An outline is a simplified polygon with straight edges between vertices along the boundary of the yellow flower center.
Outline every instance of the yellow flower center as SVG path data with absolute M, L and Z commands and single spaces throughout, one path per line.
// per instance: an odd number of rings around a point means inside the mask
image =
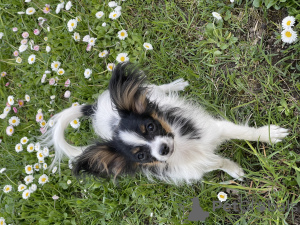
M 25 140 L 24 138 L 23 143 L 26 143 L 26 139 Z
M 31 61 L 34 61 L 34 58 L 32 56 Z
M 20 150 L 20 146 L 18 146 L 18 150 Z
M 74 120 L 74 124 L 78 124 L 77 120 Z
M 27 198 L 29 196 L 29 192 L 28 192 L 25 194 Z
M 110 65 L 109 68 L 111 71 L 113 68 L 113 66 Z
M 30 167 L 28 167 L 27 170 L 30 171 L 33 169 Z
M 60 69 L 59 74 L 62 74 L 64 72 L 61 70 Z
M 74 26 L 74 23 L 71 23 L 71 26 Z
M 121 35 L 122 37 L 125 36 L 125 32 L 121 32 Z
M 220 199 L 221 197 L 222 199 L 226 197 L 224 195 L 220 195 Z
M 118 14 L 113 14 L 113 17 L 116 17 L 117 15 Z
M 146 48 L 149 48 L 149 45 L 145 45 Z
M 33 147 L 31 145 L 30 150 L 33 150 Z
M 39 169 L 39 165 L 36 165 L 35 168 L 38 169 Z
M 290 37 L 288 38 L 292 37 L 292 33 L 288 31 L 285 33 L 286 37 Z
M 120 59 L 122 62 L 125 61 L 125 57 L 123 55 Z
M 8 187 L 7 186 L 6 191 L 9 191 L 10 189 L 10 187 Z
M 45 10 L 48 11 L 49 9 L 49 7 L 46 7 Z
M 39 153 L 39 157 L 43 157 L 42 153 Z
M 33 11 L 34 10 L 29 10 L 29 13 L 32 13 Z
M 42 178 L 41 180 L 42 182 L 46 182 L 46 178 Z
M 287 24 L 289 27 L 291 25 L 291 21 L 288 21 Z
M 9 132 L 12 133 L 13 131 L 13 129 L 10 129 Z
M 54 67 L 57 68 L 58 66 L 58 64 L 55 64 Z
M 23 186 L 19 189 L 23 190 L 24 188 L 24 186 Z
M 12 121 L 13 124 L 17 122 L 16 121 L 15 119 L 13 120 Z
M 40 121 L 42 118 L 42 116 L 39 116 Z

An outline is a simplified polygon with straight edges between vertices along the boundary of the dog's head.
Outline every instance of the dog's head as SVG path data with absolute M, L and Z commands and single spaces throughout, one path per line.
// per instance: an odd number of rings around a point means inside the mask
M 75 162 L 74 173 L 78 174 L 82 171 L 98 176 L 109 174 L 117 175 L 123 173 L 131 173 L 142 166 L 154 166 L 159 163 L 167 161 L 174 151 L 174 137 L 169 125 L 158 110 L 157 104 L 149 101 L 149 96 L 152 90 L 147 87 L 145 75 L 137 68 L 131 64 L 127 63 L 123 63 L 117 65 L 113 72 L 109 87 L 110 94 L 113 105 L 112 107 L 117 111 L 121 119 L 113 135 L 113 139 L 103 143 L 91 146 L 80 155 Z

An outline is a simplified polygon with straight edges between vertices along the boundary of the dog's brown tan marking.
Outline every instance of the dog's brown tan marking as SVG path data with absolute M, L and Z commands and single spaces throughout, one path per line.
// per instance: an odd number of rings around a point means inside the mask
M 158 116 L 156 112 L 153 112 L 151 115 L 152 118 L 160 122 L 160 123 L 163 128 L 167 133 L 171 133 L 172 132 L 171 128 L 167 122 L 165 120 Z
M 140 125 L 140 129 L 142 133 L 142 134 L 146 133 L 146 130 L 145 125 L 141 124 L 143 125 Z
M 140 148 L 138 147 L 134 148 L 130 151 L 134 154 L 135 154 L 140 151 Z

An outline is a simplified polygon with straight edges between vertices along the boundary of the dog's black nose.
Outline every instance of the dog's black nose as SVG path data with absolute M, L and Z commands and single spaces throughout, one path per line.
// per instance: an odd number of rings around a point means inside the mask
M 162 144 L 160 148 L 159 153 L 161 155 L 167 155 L 168 154 L 170 150 L 167 144 Z

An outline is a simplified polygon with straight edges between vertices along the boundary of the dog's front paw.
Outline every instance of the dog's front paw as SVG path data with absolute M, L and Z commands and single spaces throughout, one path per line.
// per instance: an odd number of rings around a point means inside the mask
M 233 166 L 230 170 L 227 170 L 227 173 L 232 177 L 239 180 L 239 181 L 243 181 L 243 178 L 245 174 L 242 168 L 237 165 Z
M 182 91 L 190 84 L 187 81 L 183 81 L 185 80 L 181 78 L 179 79 L 178 79 L 174 81 L 171 83 L 170 84 L 171 89 L 174 91 Z
M 270 126 L 267 125 L 260 128 L 258 128 L 259 135 L 260 137 L 260 141 L 274 144 L 280 142 L 289 134 L 288 129 L 282 128 L 278 126 L 274 125 L 270 125 Z

